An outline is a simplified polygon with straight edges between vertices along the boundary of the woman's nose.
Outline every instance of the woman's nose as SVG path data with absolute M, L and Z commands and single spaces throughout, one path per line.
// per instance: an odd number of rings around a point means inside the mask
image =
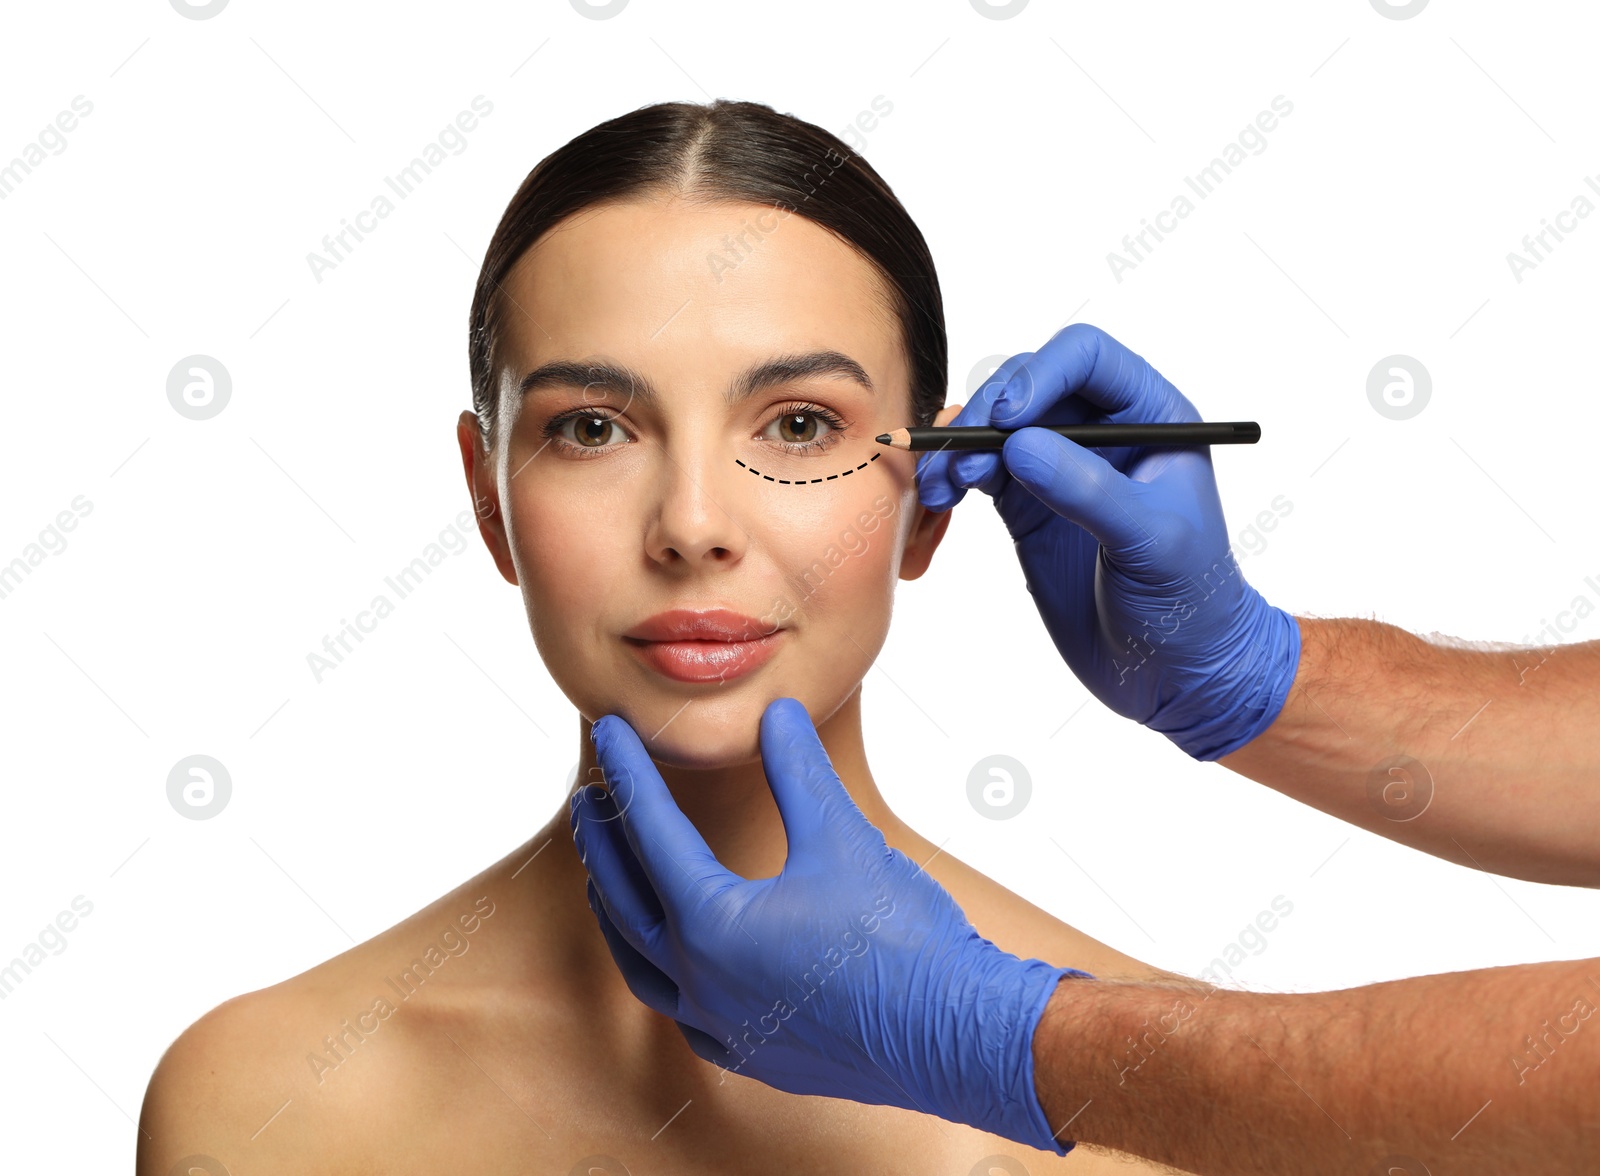
M 741 503 L 737 501 L 738 484 L 729 472 L 741 472 L 731 451 L 720 453 L 715 445 L 702 441 L 683 451 L 662 444 L 658 450 L 660 487 L 647 537 L 648 554 L 663 565 L 682 563 L 691 566 L 709 561 L 734 562 L 744 553 L 750 537 L 742 524 Z

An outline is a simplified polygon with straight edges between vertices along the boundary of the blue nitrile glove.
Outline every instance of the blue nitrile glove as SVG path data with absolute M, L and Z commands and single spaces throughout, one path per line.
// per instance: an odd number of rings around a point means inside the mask
M 574 841 L 590 875 L 589 898 L 607 943 L 632 992 L 647 1006 L 675 1020 L 697 1057 L 790 1093 L 821 1095 L 919 1110 L 1062 1155 L 1073 1146 L 1054 1139 L 1035 1092 L 1032 1047 L 1035 1028 L 1060 977 L 1088 974 L 1007 953 L 977 932 L 947 891 L 871 826 L 839 781 L 802 703 L 781 697 L 766 707 L 759 729 L 763 766 L 787 835 L 788 857 L 777 877 L 747 880 L 724 869 L 673 800 L 634 730 L 617 715 L 593 723 L 592 738 L 607 787 L 580 787 L 572 799 Z
M 1019 429 L 1000 451 L 934 452 L 923 456 L 916 473 L 920 502 L 933 512 L 950 510 L 971 486 L 990 494 L 1013 539 L 1030 593 L 1059 652 L 1086 687 L 1111 709 L 1162 733 L 1197 760 L 1215 760 L 1249 743 L 1276 719 L 1293 684 L 1300 657 L 1300 631 L 1294 616 L 1270 605 L 1244 580 L 1232 553 L 1208 448 L 1108 448 L 1095 451 L 1031 425 L 1200 421 L 1196 408 L 1146 361 L 1094 326 L 1073 323 L 1055 334 L 1038 352 L 1012 356 L 949 424 Z

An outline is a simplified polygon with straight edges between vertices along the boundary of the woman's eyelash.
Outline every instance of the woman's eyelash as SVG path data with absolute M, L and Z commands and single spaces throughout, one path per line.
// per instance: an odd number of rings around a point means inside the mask
M 620 414 L 605 415 L 594 409 L 580 408 L 560 413 L 550 419 L 541 430 L 542 435 L 559 449 L 581 459 L 600 456 L 607 450 L 616 446 L 584 446 L 569 441 L 561 434 L 568 421 L 583 419 L 602 421 L 615 421 Z
M 848 424 L 831 410 L 809 403 L 797 402 L 781 406 L 774 420 L 780 421 L 787 416 L 803 415 L 814 417 L 829 425 L 829 433 L 816 441 L 798 443 L 779 440 L 773 441 L 789 452 L 799 453 L 819 451 L 829 447 L 840 439 Z
M 795 402 L 780 406 L 768 425 L 789 416 L 811 416 L 829 425 L 829 432 L 821 438 L 810 442 L 790 442 L 768 438 L 788 452 L 799 453 L 820 451 L 831 446 L 848 427 L 848 423 L 831 410 L 808 402 Z M 581 458 L 597 457 L 617 445 L 585 446 L 569 441 L 562 435 L 567 422 L 575 420 L 615 422 L 621 414 L 606 414 L 597 409 L 577 408 L 555 415 L 542 427 L 541 434 L 551 443 L 568 453 Z

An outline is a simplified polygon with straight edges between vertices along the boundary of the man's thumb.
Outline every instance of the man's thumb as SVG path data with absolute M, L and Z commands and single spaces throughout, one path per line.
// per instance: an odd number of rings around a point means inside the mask
M 759 739 L 765 774 L 785 827 L 790 856 L 822 852 L 825 844 L 873 829 L 838 777 L 803 704 L 787 696 L 773 701 L 762 715 Z

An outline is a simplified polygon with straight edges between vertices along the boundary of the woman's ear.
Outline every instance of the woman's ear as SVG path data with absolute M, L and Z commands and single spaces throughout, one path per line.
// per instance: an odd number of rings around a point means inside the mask
M 950 522 L 953 511 L 931 512 L 919 502 L 915 508 L 911 527 L 902 556 L 899 574 L 901 579 L 914 580 L 924 574 Z M 936 414 L 932 424 L 937 427 L 946 426 L 960 412 L 963 404 L 947 405 Z
M 484 449 L 477 414 L 465 409 L 458 419 L 458 443 L 480 533 L 503 577 L 513 585 L 518 583 L 511 556 L 492 466 Z

